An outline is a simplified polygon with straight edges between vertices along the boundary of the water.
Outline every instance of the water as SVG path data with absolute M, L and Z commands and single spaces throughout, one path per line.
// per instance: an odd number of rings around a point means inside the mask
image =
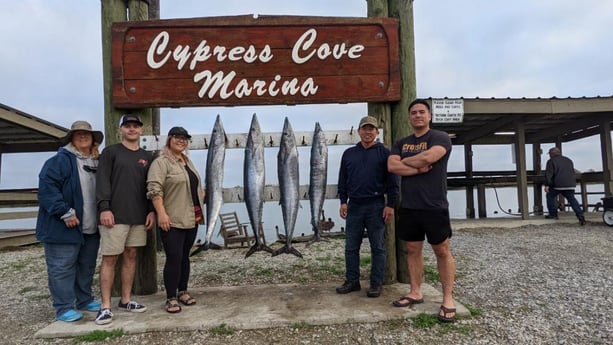
M 277 235 L 275 227 L 278 227 L 279 233 L 285 234 L 285 230 L 283 224 L 283 220 L 281 208 L 278 202 L 265 202 L 263 209 L 263 223 L 264 233 L 267 243 L 271 243 L 277 240 Z M 294 236 L 310 235 L 313 233 L 310 221 L 311 217 L 309 200 L 301 200 L 294 231 Z M 324 204 L 324 214 L 327 220 L 329 218 L 336 224 L 330 231 L 340 231 L 341 227 L 345 227 L 345 222 L 339 217 L 339 210 L 340 204 L 338 200 L 326 200 Z M 223 204 L 221 213 L 236 212 L 241 223 L 249 223 L 248 214 L 244 203 L 238 203 L 234 204 Z M 223 238 L 217 236 L 219 229 L 219 221 L 218 223 L 212 241 L 223 245 Z M 206 230 L 204 226 L 200 226 L 197 239 L 204 240 Z M 248 230 L 249 234 L 253 235 L 253 228 L 248 224 Z
M 504 188 L 486 188 L 486 214 L 488 218 L 519 216 L 517 197 L 517 189 L 512 187 Z M 277 239 L 275 225 L 279 227 L 279 233 L 285 233 L 280 205 L 276 202 L 265 202 L 263 210 L 263 224 L 266 240 L 270 243 Z M 298 211 L 296 224 L 293 236 L 312 235 L 312 227 L 310 223 L 310 206 L 308 200 L 301 200 L 301 207 Z M 450 204 L 450 215 L 452 219 L 466 219 L 466 209 L 465 190 L 454 190 L 447 193 Z M 326 219 L 330 218 L 336 225 L 330 231 L 338 231 L 345 227 L 345 222 L 339 215 L 340 202 L 336 199 L 327 199 L 324 204 L 324 214 Z M 36 220 L 32 219 L 0 220 L 0 231 L 8 229 L 34 229 Z M 221 213 L 236 212 L 241 223 L 250 223 L 244 203 L 234 203 L 232 204 L 223 204 Z M 603 185 L 587 185 L 588 192 L 601 194 L 588 194 L 588 204 L 596 204 L 603 197 L 604 189 Z M 36 210 L 38 208 L 0 208 L 0 212 Z M 533 187 L 528 187 L 529 210 L 533 211 Z M 223 245 L 223 238 L 217 236 L 219 229 L 219 221 L 213 237 L 213 242 Z M 204 241 L 206 228 L 201 225 L 197 238 Z M 475 213 L 477 213 L 477 199 L 475 190 Z M 248 230 L 251 235 L 253 230 L 249 224 Z M 545 196 L 543 191 L 542 199 L 545 204 Z M 542 204 L 545 211 L 547 206 Z M 578 186 L 575 192 L 579 192 Z
M 21 229 L 35 229 L 36 218 L 23 218 L 25 219 L 5 220 L 0 220 L 0 231 L 12 230 Z M 39 209 L 36 207 L 21 207 L 17 208 L 0 208 L 0 213 L 16 212 L 29 211 L 36 211 Z

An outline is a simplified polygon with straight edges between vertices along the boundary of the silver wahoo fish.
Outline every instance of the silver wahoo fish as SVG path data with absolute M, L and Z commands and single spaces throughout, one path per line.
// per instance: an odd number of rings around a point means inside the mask
M 221 249 L 220 246 L 212 242 L 212 237 L 223 202 L 223 180 L 226 142 L 226 135 L 219 114 L 217 116 L 210 139 L 207 157 L 205 177 L 206 199 L 206 222 L 207 226 L 205 242 L 196 249 L 191 255 L 194 255 L 202 251 L 210 249 Z
M 324 134 L 318 121 L 315 126 L 312 142 L 310 160 L 310 170 L 309 197 L 311 213 L 311 223 L 314 234 L 311 242 L 316 242 L 321 240 L 320 218 L 322 214 L 323 206 L 325 199 L 327 181 L 328 151 L 326 139 Z
M 280 200 L 286 237 L 286 242 L 284 246 L 274 251 L 272 255 L 275 256 L 284 253 L 290 253 L 302 258 L 302 254 L 292 246 L 292 239 L 299 206 L 299 169 L 298 152 L 294 132 L 286 116 L 280 142 L 280 147 L 277 158 L 278 168 L 278 174 L 280 193 Z
M 264 198 L 265 176 L 264 145 L 264 139 L 256 116 L 254 113 L 246 142 L 244 158 L 244 174 L 243 178 L 244 186 L 244 198 L 249 218 L 255 237 L 255 243 L 248 251 L 245 257 L 248 257 L 257 251 L 266 251 L 271 253 L 274 251 L 264 243 L 258 231 L 262 222 L 262 214 Z

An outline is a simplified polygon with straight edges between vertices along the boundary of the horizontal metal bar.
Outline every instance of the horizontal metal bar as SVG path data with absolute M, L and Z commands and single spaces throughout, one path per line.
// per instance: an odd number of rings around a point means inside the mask
M 352 128 L 347 130 L 325 131 L 324 132 L 328 145 L 353 145 L 360 141 L 360 137 L 356 129 Z M 150 136 L 141 136 L 140 143 L 141 148 L 150 151 L 155 151 L 160 149 L 165 145 L 167 136 L 166 135 Z M 246 147 L 247 133 L 236 133 L 234 134 L 226 134 L 227 142 L 225 147 L 229 149 L 242 148 Z M 211 135 L 209 134 L 197 134 L 192 136 L 189 146 L 190 150 L 208 149 Z M 313 135 L 312 131 L 301 131 L 295 132 L 296 141 L 298 146 L 310 146 Z M 272 132 L 268 133 L 262 133 L 267 147 L 278 147 L 280 142 L 282 132 Z M 383 142 L 383 129 L 379 130 L 378 140 Z
M 239 186 L 229 188 L 223 188 L 223 197 L 224 203 L 240 203 L 244 202 L 244 194 L 243 187 Z M 266 202 L 271 201 L 280 201 L 280 191 L 278 185 L 267 185 L 265 188 L 264 197 Z M 326 190 L 326 199 L 337 199 L 337 185 L 327 185 Z M 299 196 L 301 200 L 309 200 L 309 193 L 308 195 L 309 185 L 301 185 L 299 188 Z

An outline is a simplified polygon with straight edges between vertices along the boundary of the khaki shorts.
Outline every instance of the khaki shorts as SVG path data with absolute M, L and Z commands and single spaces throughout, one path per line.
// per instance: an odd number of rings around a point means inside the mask
M 118 255 L 123 253 L 125 247 L 141 247 L 146 245 L 147 237 L 145 225 L 138 225 L 116 224 L 111 228 L 107 227 L 103 225 L 99 225 L 99 231 L 101 236 L 100 245 L 101 255 Z

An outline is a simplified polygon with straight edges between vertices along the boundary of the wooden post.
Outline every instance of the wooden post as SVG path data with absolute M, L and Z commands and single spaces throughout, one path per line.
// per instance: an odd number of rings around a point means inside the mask
M 385 244 L 387 257 L 384 284 L 391 284 L 396 282 L 397 268 L 395 230 L 395 222 L 392 222 L 386 226 L 385 233 Z M 377 118 L 379 122 L 379 126 L 383 129 L 384 145 L 389 148 L 393 145 L 392 132 L 391 107 L 391 103 L 368 103 L 368 114 Z M 388 17 L 388 7 L 387 0 L 372 0 L 368 2 L 368 17 Z
M 613 195 L 613 153 L 611 135 L 611 130 L 610 117 L 602 119 L 600 126 L 600 136 L 603 172 L 603 181 L 605 196 L 609 196 Z
M 478 184 L 477 187 L 477 192 L 478 214 L 478 218 L 481 219 L 487 218 L 487 214 L 486 199 L 485 194 L 486 196 L 486 189 L 484 184 Z
M 475 219 L 474 196 L 474 184 L 466 184 L 466 217 L 469 219 Z M 473 163 L 472 156 L 473 158 L 472 144 L 468 143 L 464 145 L 464 158 L 466 177 L 468 179 L 473 179 Z
M 148 0 L 149 4 L 148 13 L 148 18 L 151 20 L 155 20 L 160 19 L 160 7 L 159 0 Z M 161 130 L 160 125 L 160 108 L 152 108 L 152 130 L 153 134 L 159 135 Z M 157 248 L 160 250 L 162 248 Z
M 529 211 L 527 191 L 526 155 L 525 152 L 525 126 L 519 119 L 515 124 L 516 137 L 515 142 L 515 157 L 516 163 L 517 189 L 519 205 L 523 221 L 529 218 Z
M 587 186 L 587 182 L 582 179 L 584 178 L 581 178 L 580 183 L 580 191 L 582 208 L 584 212 L 588 212 L 588 205 L 589 207 L 588 197 Z
M 388 0 L 388 5 L 389 17 L 396 18 L 399 22 L 399 45 L 401 92 L 401 101 L 391 104 L 391 127 L 392 143 L 403 137 L 414 133 L 408 122 L 408 106 L 416 97 L 415 49 L 414 42 L 413 0 Z M 406 247 L 404 241 L 399 240 L 395 244 L 396 250 L 397 278 L 400 283 L 410 283 L 409 276 Z M 395 238 L 395 233 L 391 237 Z
M 122 114 L 128 111 L 114 108 L 111 101 L 112 92 L 111 85 L 112 81 L 111 60 L 111 26 L 113 22 L 144 20 L 148 19 L 148 1 L 132 0 L 127 1 L 121 0 L 101 0 L 101 12 L 103 67 L 105 115 L 105 146 L 120 142 L 119 127 L 119 120 Z M 133 288 L 133 292 L 140 295 L 157 293 L 157 260 L 155 231 L 149 231 L 147 237 L 147 245 L 138 251 L 136 273 Z M 137 109 L 129 112 L 140 116 L 144 124 L 144 134 L 149 135 L 153 134 L 152 129 L 152 109 Z M 120 293 L 120 275 L 121 257 L 116 268 L 115 281 L 112 294 L 117 297 Z
M 565 208 L 566 208 L 565 204 L 566 200 L 562 194 L 558 194 L 557 199 L 557 205 L 558 211 L 565 212 Z M 559 136 L 556 140 L 555 147 L 559 148 L 561 153 L 562 154 L 563 154 L 562 141 L 560 137 Z
M 534 203 L 533 210 L 535 215 L 543 215 L 542 185 L 544 184 L 537 182 L 536 181 L 533 186 L 533 195 Z M 535 143 L 537 144 L 533 144 L 533 170 L 536 177 L 542 174 L 542 170 L 541 166 L 542 162 L 541 158 L 542 152 L 541 148 L 540 143 Z

